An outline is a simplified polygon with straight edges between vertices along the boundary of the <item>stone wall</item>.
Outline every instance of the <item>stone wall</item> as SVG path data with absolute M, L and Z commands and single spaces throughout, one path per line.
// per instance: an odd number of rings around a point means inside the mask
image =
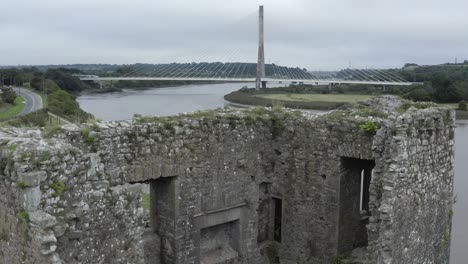
M 368 227 L 372 243 L 370 249 L 375 250 L 373 256 L 380 263 L 449 263 L 450 238 L 453 200 L 454 152 L 454 115 L 453 111 L 430 108 L 422 110 L 411 109 L 397 118 L 386 140 L 388 158 L 374 175 L 371 191 L 371 208 L 372 214 L 371 223 Z
M 277 109 L 223 110 L 166 118 L 139 118 L 131 121 L 100 123 L 80 128 L 64 127 L 54 133 L 28 129 L 3 129 L 2 136 L 0 191 L 0 217 L 8 224 L 0 224 L 0 261 L 7 263 L 227 263 L 333 263 L 357 248 L 369 248 L 364 258 L 371 263 L 448 263 L 453 179 L 453 114 L 448 110 L 427 105 L 404 109 L 396 98 L 386 97 L 348 109 L 320 115 Z M 150 208 L 143 208 L 144 194 L 141 190 L 150 185 Z M 364 196 L 360 197 L 362 168 L 365 173 Z M 366 131 L 362 124 L 379 124 L 379 129 Z

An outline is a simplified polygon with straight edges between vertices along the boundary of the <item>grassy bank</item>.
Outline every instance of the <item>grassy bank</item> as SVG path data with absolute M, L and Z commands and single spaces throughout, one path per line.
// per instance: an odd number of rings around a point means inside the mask
M 22 97 L 18 96 L 17 96 L 13 104 L 7 104 L 5 103 L 0 109 L 0 120 L 6 120 L 14 117 L 22 112 L 25 107 L 24 99 Z
M 254 95 L 257 97 L 273 100 L 289 101 L 310 102 L 316 102 L 321 101 L 319 102 L 346 103 L 352 103 L 367 100 L 373 97 L 371 95 L 351 94 L 295 94 L 287 93 L 285 94 L 266 94 Z
M 457 110 L 456 113 L 456 119 L 459 120 L 468 120 L 468 111 L 463 111 Z
M 257 94 L 250 92 L 236 91 L 224 96 L 225 100 L 235 103 L 249 105 L 265 106 L 270 107 L 277 105 L 281 105 L 288 108 L 297 109 L 329 110 L 338 108 L 346 104 L 362 101 L 372 98 L 372 95 L 346 94 L 309 94 L 279 93 L 271 93 L 271 94 L 263 92 Z
M 466 111 L 458 110 L 459 104 L 451 103 L 453 104 L 442 104 L 442 105 L 450 107 L 456 110 L 456 119 L 459 120 L 468 120 L 468 111 Z
M 338 93 L 317 93 L 316 89 L 320 89 L 320 87 L 307 89 L 302 87 L 284 87 L 282 88 L 277 88 L 263 89 L 259 91 L 252 89 L 242 89 L 225 95 L 225 100 L 239 104 L 271 107 L 277 105 L 295 109 L 328 110 L 336 109 L 348 104 L 352 104 L 360 101 L 364 101 L 370 99 L 376 95 L 366 94 L 350 93 L 346 94 Z M 456 119 L 468 119 L 468 111 L 464 111 L 456 110 Z M 454 109 L 458 108 L 458 104 L 443 104 Z

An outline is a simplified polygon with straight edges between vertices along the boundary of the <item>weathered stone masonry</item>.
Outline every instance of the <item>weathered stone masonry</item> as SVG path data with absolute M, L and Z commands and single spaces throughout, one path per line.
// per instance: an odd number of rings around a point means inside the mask
M 453 112 L 444 108 L 420 104 L 404 108 L 396 98 L 385 97 L 347 109 L 319 115 L 273 109 L 269 110 L 259 109 L 240 111 L 225 110 L 174 117 L 102 123 L 82 128 L 65 127 L 52 137 L 46 137 L 39 130 L 23 129 L 5 129 L 1 132 L 0 219 L 0 263 L 7 263 L 234 263 L 333 263 L 352 250 L 363 252 L 360 261 L 371 263 L 449 263 L 450 234 L 453 197 Z M 142 188 L 150 185 L 150 208 L 144 210 Z M 362 125 L 371 119 L 380 129 L 366 131 Z

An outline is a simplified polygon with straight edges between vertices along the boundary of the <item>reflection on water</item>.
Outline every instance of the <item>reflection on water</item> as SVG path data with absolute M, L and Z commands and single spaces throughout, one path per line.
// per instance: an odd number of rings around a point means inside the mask
M 183 112 L 189 112 L 200 110 L 212 109 L 224 106 L 225 102 L 222 97 L 228 93 L 239 89 L 244 86 L 252 87 L 252 84 L 236 83 L 238 84 L 226 84 L 194 85 L 172 88 L 166 88 L 142 90 L 126 90 L 120 93 L 89 95 L 80 96 L 78 99 L 82 108 L 86 111 L 94 114 L 95 116 L 104 120 L 118 120 L 129 119 L 136 113 L 146 115 L 174 115 Z M 455 137 L 456 142 L 455 177 L 455 190 L 458 202 L 455 203 L 452 236 L 451 264 L 464 264 L 468 263 L 468 228 L 464 225 L 468 223 L 468 180 L 464 173 L 468 171 L 468 122 L 457 122 Z
M 255 84 L 249 83 L 229 83 L 224 84 L 190 85 L 186 86 L 166 88 L 139 90 L 135 90 L 127 89 L 122 92 L 102 94 L 83 95 L 77 98 L 81 107 L 86 111 L 93 114 L 98 118 L 105 120 L 121 120 L 131 118 L 134 114 L 151 115 L 159 115 L 163 116 L 174 115 L 183 112 L 192 112 L 198 110 L 214 109 L 219 107 L 223 108 L 225 103 L 223 96 L 226 94 L 239 89 L 245 86 L 251 87 Z
M 457 202 L 454 206 L 454 213 L 451 246 L 451 264 L 464 264 L 468 263 L 468 229 L 466 225 L 468 222 L 468 179 L 465 174 L 468 170 L 468 122 L 464 121 L 457 122 L 457 126 L 455 136 L 455 175 L 454 190 L 457 197 Z

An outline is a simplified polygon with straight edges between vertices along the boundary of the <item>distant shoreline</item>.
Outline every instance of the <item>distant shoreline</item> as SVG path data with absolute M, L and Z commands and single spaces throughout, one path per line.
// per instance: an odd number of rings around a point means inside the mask
M 143 86 L 127 87 L 112 87 L 93 89 L 82 90 L 78 95 L 91 94 L 102 94 L 109 93 L 122 92 L 126 89 L 133 90 L 145 90 L 154 89 L 167 88 L 182 87 L 180 86 L 195 85 L 216 84 L 223 83 L 221 82 L 195 82 L 193 83 L 177 84 L 169 85 L 157 86 L 153 86 L 147 87 L 149 86 L 141 87 Z

